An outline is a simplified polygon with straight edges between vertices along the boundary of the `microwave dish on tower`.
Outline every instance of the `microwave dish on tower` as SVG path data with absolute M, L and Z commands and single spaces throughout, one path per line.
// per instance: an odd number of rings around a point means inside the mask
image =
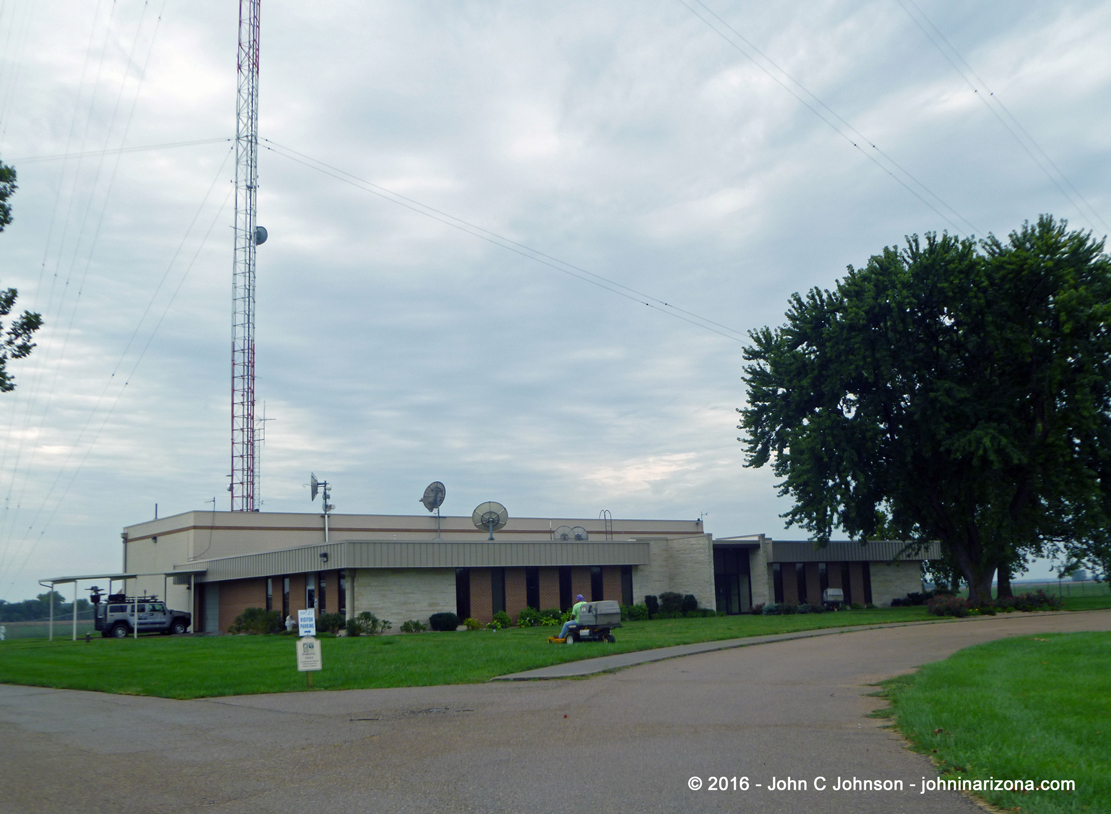
M 479 505 L 472 514 L 472 521 L 477 528 L 489 530 L 489 540 L 494 540 L 493 532 L 504 527 L 508 520 L 508 512 L 502 504 L 490 501 Z

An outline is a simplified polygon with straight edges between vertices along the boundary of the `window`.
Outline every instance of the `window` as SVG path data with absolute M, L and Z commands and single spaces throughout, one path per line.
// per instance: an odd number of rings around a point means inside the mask
M 559 569 L 559 599 L 561 612 L 569 609 L 573 606 L 572 595 L 572 570 L 570 566 L 561 566 Z
M 749 576 L 749 554 L 746 548 L 723 548 L 714 549 L 714 568 L 716 607 L 717 612 L 721 614 L 738 614 L 747 611 L 751 606 L 751 588 Z
M 864 604 L 872 604 L 872 595 L 870 575 L 870 562 L 864 561 L 861 564 L 864 598 Z
M 632 570 L 633 566 L 624 564 L 621 568 L 622 594 L 622 600 L 623 604 L 628 605 L 634 604 L 633 580 Z
M 290 616 L 290 581 L 289 577 L 283 577 L 282 611 L 283 621 Z
M 316 574 L 311 573 L 306 575 L 305 584 L 305 593 L 306 609 L 315 609 L 316 605 L 316 596 L 315 592 Z
M 820 600 L 824 602 L 825 600 L 825 591 L 829 588 L 829 584 L 827 564 L 824 562 L 818 563 Z
M 797 596 L 799 604 L 808 603 L 805 563 L 800 562 L 795 564 L 795 570 L 797 585 Z
M 491 568 L 492 609 L 493 613 L 506 610 L 505 595 L 505 568 Z
M 526 567 L 525 572 L 526 596 L 526 603 L 529 607 L 540 610 L 540 588 L 539 567 Z
M 318 585 L 318 593 L 319 607 L 321 612 L 325 612 L 327 607 L 326 602 L 326 574 L 319 574 Z
M 456 613 L 461 621 L 471 617 L 470 574 L 470 569 L 466 568 L 458 568 L 456 571 L 456 596 L 457 608 Z
M 338 608 L 337 612 L 346 616 L 346 571 L 341 569 L 338 573 L 337 595 L 338 603 Z
M 266 597 L 265 608 L 268 612 L 273 610 L 273 578 L 266 578 Z
M 591 566 L 591 601 L 596 602 L 604 599 L 604 585 L 602 568 L 599 566 Z

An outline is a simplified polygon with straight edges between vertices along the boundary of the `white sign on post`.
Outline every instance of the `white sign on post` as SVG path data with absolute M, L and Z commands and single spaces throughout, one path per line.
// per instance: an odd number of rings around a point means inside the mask
M 317 671 L 322 670 L 322 660 L 321 649 L 319 641 L 314 638 L 308 637 L 296 641 L 297 651 L 297 663 L 299 671 Z
M 298 625 L 300 637 L 314 637 L 316 634 L 316 625 L 315 612 L 312 608 L 305 610 L 298 610 Z

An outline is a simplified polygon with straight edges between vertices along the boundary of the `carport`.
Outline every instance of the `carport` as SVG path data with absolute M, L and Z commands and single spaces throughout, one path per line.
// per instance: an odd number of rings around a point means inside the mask
M 72 639 L 77 640 L 77 604 L 79 585 L 80 581 L 108 580 L 108 593 L 112 594 L 112 583 L 118 580 L 123 582 L 123 594 L 127 593 L 126 585 L 129 579 L 136 579 L 140 577 L 163 576 L 164 581 L 163 598 L 165 598 L 168 580 L 171 576 L 177 579 L 188 575 L 191 592 L 194 586 L 196 574 L 203 573 L 207 570 L 207 564 L 191 564 L 177 567 L 169 571 L 143 572 L 120 572 L 58 577 L 39 581 L 40 585 L 49 589 L 50 599 L 49 641 L 53 641 L 54 625 L 54 598 L 55 586 L 73 583 L 74 589 L 72 628 Z M 137 638 L 139 625 L 135 623 L 133 636 Z M 132 605 L 137 605 L 140 598 L 134 595 Z

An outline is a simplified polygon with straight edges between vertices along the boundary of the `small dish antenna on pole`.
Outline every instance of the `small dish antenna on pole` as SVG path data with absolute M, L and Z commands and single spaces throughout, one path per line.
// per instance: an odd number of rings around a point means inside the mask
M 472 521 L 477 528 L 489 530 L 489 540 L 494 540 L 493 532 L 504 527 L 508 520 L 508 513 L 504 506 L 496 502 L 486 502 L 477 506 L 472 515 Z
M 329 483 L 326 481 L 319 481 L 312 472 L 310 475 L 310 489 L 311 495 L 310 500 L 314 501 L 318 493 L 322 493 L 322 500 L 324 516 L 324 523 L 325 543 L 329 542 L 328 514 L 336 507 L 329 503 L 330 496 Z
M 439 509 L 445 499 L 446 493 L 446 488 L 442 482 L 436 481 L 427 486 L 420 501 L 429 512 L 436 511 L 437 519 L 437 535 L 436 539 L 440 539 L 440 513 Z

